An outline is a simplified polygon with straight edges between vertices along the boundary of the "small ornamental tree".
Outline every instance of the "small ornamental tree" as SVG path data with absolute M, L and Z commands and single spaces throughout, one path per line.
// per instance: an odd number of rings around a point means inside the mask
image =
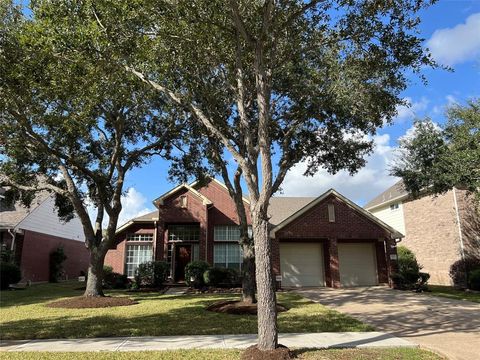
M 60 216 L 67 222 L 75 213 L 81 221 L 89 254 L 88 277 L 85 296 L 103 296 L 102 288 L 103 266 L 106 253 L 113 243 L 119 215 L 122 208 L 121 198 L 124 191 L 125 175 L 133 168 L 141 165 L 153 156 L 168 153 L 176 122 L 172 113 L 151 97 L 149 89 L 123 70 L 104 61 L 96 55 L 115 57 L 114 49 L 97 37 L 91 27 L 77 28 L 71 27 L 68 20 L 73 10 L 78 17 L 89 19 L 92 8 L 74 7 L 74 2 L 31 2 L 31 14 L 25 17 L 23 9 L 2 1 L 0 35 L 0 185 L 7 185 L 21 194 L 21 198 L 27 206 L 33 192 L 48 191 L 55 195 L 55 202 Z M 92 204 L 95 209 L 94 223 L 89 217 L 88 208 Z

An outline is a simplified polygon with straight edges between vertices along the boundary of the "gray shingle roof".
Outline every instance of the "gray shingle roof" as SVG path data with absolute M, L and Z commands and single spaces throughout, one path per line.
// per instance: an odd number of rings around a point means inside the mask
M 408 195 L 408 193 L 405 189 L 402 179 L 395 184 L 389 188 L 373 199 L 364 206 L 365 209 L 369 209 L 388 202 L 393 199 Z
M 143 215 L 137 217 L 131 220 L 136 221 L 151 221 L 158 220 L 158 210 L 156 210 Z
M 13 204 L 7 204 L 4 199 L 0 199 L 0 228 L 14 228 L 18 224 L 36 208 L 50 196 L 48 192 L 41 192 L 36 195 L 31 204 L 28 208 L 24 206 L 18 201 Z M 1 193 L 3 193 L 5 189 L 1 188 Z
M 276 226 L 284 220 L 305 206 L 312 201 L 316 199 L 316 197 L 271 197 L 269 208 L 270 224 Z

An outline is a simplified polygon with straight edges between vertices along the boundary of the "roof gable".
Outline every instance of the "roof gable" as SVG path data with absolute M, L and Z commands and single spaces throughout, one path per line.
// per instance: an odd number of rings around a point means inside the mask
M 204 205 L 210 205 L 213 203 L 207 198 L 201 194 L 191 186 L 187 184 L 181 184 L 154 200 L 153 203 L 157 208 L 162 205 L 163 205 L 165 200 L 176 193 L 182 190 L 183 189 L 190 192 L 201 200 Z
M 274 237 L 277 232 L 300 217 L 308 212 L 328 197 L 331 196 L 335 196 L 339 200 L 345 204 L 350 208 L 362 216 L 368 219 L 390 233 L 392 238 L 401 238 L 405 236 L 373 215 L 350 200 L 333 189 L 330 189 L 312 201 L 311 201 L 297 211 L 286 218 L 277 225 L 271 230 L 271 236 Z

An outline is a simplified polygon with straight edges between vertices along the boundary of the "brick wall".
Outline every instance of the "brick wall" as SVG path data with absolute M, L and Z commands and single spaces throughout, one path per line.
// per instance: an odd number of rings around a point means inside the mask
M 431 276 L 429 281 L 431 284 L 450 285 L 451 281 L 449 274 L 450 266 L 456 261 L 460 259 L 460 251 L 458 227 L 456 221 L 453 193 L 454 192 L 450 191 L 445 194 L 436 197 L 426 196 L 416 200 L 408 201 L 403 203 L 406 229 L 406 236 L 400 244 L 406 246 L 415 253 L 420 264 L 424 266 L 423 271 L 428 272 Z
M 84 242 L 72 240 L 30 231 L 25 231 L 23 241 L 20 265 L 22 272 L 22 281 L 29 281 L 36 282 L 49 280 L 49 261 L 50 253 L 60 246 L 62 246 L 67 257 L 66 261 L 62 264 L 69 279 L 77 278 L 82 270 L 86 272 L 88 265 L 89 253 L 85 246 Z
M 389 275 L 394 266 L 388 255 L 396 251 L 385 247 L 385 239 L 389 238 L 389 234 L 386 230 L 333 195 L 331 195 L 304 214 L 276 232 L 274 249 L 273 264 L 275 271 L 279 271 L 280 258 L 278 248 L 278 243 L 284 241 L 297 241 L 301 242 L 310 241 L 317 241 L 323 243 L 323 249 L 325 269 L 325 280 L 327 287 L 340 287 L 340 280 L 338 256 L 338 242 L 367 242 L 375 244 L 377 263 L 378 280 L 381 285 L 389 283 Z M 328 204 L 333 204 L 335 209 L 335 222 L 328 222 Z
M 118 234 L 117 233 L 115 244 L 107 253 L 105 259 L 105 265 L 112 266 L 114 272 L 118 273 L 123 274 L 125 270 L 125 265 L 126 249 L 127 243 L 126 241 L 128 234 L 154 234 L 155 230 L 153 223 L 137 223 L 133 224 L 124 231 Z M 135 244 L 143 244 L 140 242 L 135 242 Z

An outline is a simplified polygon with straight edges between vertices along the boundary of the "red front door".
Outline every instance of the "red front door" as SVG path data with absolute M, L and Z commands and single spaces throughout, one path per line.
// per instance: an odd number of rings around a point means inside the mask
M 191 260 L 191 245 L 182 245 L 176 244 L 175 263 L 175 281 L 185 281 L 185 267 Z

